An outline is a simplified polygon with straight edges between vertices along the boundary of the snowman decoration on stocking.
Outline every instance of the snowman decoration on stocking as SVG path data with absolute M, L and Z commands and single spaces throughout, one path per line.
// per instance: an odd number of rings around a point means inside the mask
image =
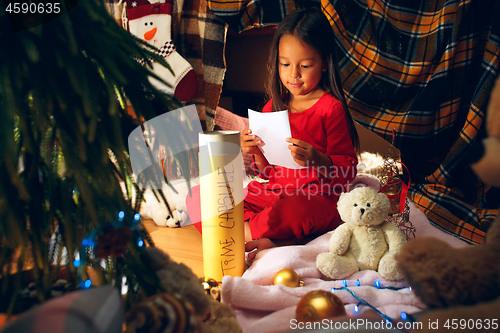
M 197 92 L 197 83 L 196 76 L 192 67 L 189 63 L 177 53 L 171 37 L 172 0 L 126 0 L 126 8 L 130 33 L 137 37 L 158 48 L 157 54 L 161 55 L 170 66 L 173 72 L 154 61 L 152 70 L 156 75 L 164 80 L 169 86 L 153 78 L 149 78 L 151 83 L 156 89 L 171 95 L 175 95 L 180 101 L 186 102 L 194 98 Z M 138 62 L 145 63 L 142 58 Z

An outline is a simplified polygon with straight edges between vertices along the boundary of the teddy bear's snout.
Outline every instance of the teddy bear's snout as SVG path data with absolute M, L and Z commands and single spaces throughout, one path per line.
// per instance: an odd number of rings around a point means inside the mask
M 364 214 L 365 210 L 366 209 L 362 208 L 360 210 L 362 216 Z

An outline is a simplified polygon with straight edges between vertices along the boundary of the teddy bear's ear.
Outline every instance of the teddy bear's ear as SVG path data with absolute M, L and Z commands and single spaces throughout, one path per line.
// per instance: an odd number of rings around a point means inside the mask
M 341 201 L 346 200 L 344 199 L 348 196 L 346 195 L 350 192 L 342 192 L 339 197 L 338 201 L 338 205 Z
M 381 203 L 385 204 L 390 205 L 390 200 L 386 194 L 381 192 L 377 193 L 377 195 L 378 196 L 380 201 L 381 201 Z
M 390 213 L 389 212 L 391 204 L 390 200 L 385 193 L 379 192 L 381 193 L 377 193 L 376 199 L 378 203 L 376 204 L 378 205 L 380 210 L 385 211 L 387 211 L 386 215 Z

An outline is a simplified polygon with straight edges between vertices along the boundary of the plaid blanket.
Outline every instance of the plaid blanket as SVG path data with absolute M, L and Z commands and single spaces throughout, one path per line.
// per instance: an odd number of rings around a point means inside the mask
M 256 1 L 252 1 L 248 0 L 244 1 L 218 0 L 207 0 L 207 3 L 212 12 L 224 20 L 234 31 L 239 32 L 250 29 L 254 27 L 263 27 L 267 25 L 275 25 L 283 19 L 287 14 L 300 8 L 299 1 L 290 0 Z M 320 0 L 301 1 L 305 5 L 311 5 L 320 6 Z
M 178 10 L 177 19 L 173 16 L 172 24 L 174 27 L 179 26 L 179 31 L 173 30 L 172 38 L 176 44 L 180 53 L 187 61 L 191 63 L 198 78 L 198 92 L 197 96 L 193 101 L 196 105 L 200 118 L 206 121 L 206 130 L 212 130 L 214 126 L 214 117 L 219 101 L 226 69 L 224 51 L 227 28 L 226 24 L 211 11 L 209 9 L 205 0 L 177 0 L 178 8 L 183 10 Z M 179 6 L 183 2 L 183 6 Z
M 467 165 L 473 143 L 485 136 L 483 123 L 489 94 L 498 71 L 500 37 L 499 2 L 494 0 L 428 0 L 424 1 L 388 0 L 321 0 L 321 8 L 329 19 L 337 37 L 339 70 L 350 111 L 355 120 L 395 145 L 401 152 L 401 158 L 410 171 L 412 182 L 408 195 L 436 226 L 474 244 L 483 243 L 486 230 L 499 212 L 491 198 L 498 198 L 498 192 L 481 183 Z M 278 22 L 288 13 L 299 7 L 292 1 L 220 1 L 208 1 L 208 7 L 236 31 Z M 296 1 L 302 6 L 317 5 L 317 1 Z
M 389 141 L 395 133 L 394 145 L 400 149 L 402 161 L 408 166 L 413 181 L 408 195 L 436 225 L 472 243 L 484 243 L 485 232 L 498 213 L 487 200 L 488 188 L 477 179 L 468 166 L 468 155 L 474 142 L 484 136 L 483 123 L 489 94 L 498 71 L 499 61 L 500 24 L 496 18 L 500 11 L 497 1 L 476 0 L 454 1 L 449 0 L 417 1 L 323 1 L 322 5 L 333 26 L 337 38 L 339 67 L 350 110 L 356 120 Z
M 209 130 L 213 129 L 215 112 L 219 101 L 226 68 L 225 63 L 224 50 L 227 28 L 226 23 L 211 12 L 205 0 L 174 0 L 172 17 L 171 38 L 175 45 L 177 52 L 190 63 L 194 70 L 198 80 L 198 91 L 196 97 L 187 104 L 195 104 L 201 121 L 203 129 Z M 122 24 L 124 1 L 118 0 L 106 0 L 108 10 L 118 23 Z

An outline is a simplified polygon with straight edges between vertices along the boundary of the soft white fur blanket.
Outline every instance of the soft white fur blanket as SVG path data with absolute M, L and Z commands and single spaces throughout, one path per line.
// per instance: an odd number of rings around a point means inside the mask
M 260 333 L 285 331 L 291 328 L 291 320 L 295 318 L 295 311 L 297 304 L 303 295 L 312 290 L 325 290 L 329 291 L 333 288 L 339 288 L 343 286 L 343 280 L 332 280 L 323 276 L 316 268 L 316 256 L 320 253 L 328 251 L 328 243 L 331 235 L 331 231 L 304 245 L 278 247 L 262 251 L 257 255 L 256 259 L 241 277 L 224 276 L 222 283 L 222 301 L 231 304 L 237 314 L 237 318 L 245 333 L 256 332 Z M 384 280 L 376 271 L 360 271 L 347 278 L 348 288 L 357 295 L 383 313 L 392 318 L 399 318 L 402 311 L 411 314 L 425 309 L 425 305 L 421 302 L 407 286 L 405 280 L 395 281 Z M 416 237 L 431 236 L 438 237 L 454 246 L 468 246 L 465 242 L 434 227 L 414 203 L 410 201 L 410 220 L 416 228 Z M 280 285 L 273 285 L 274 274 L 284 268 L 293 269 L 305 283 L 304 287 L 291 288 Z M 356 314 L 353 309 L 360 302 L 346 290 L 334 291 L 345 304 L 348 315 L 353 316 L 372 309 L 362 304 Z M 378 180 L 369 176 L 359 175 L 356 182 L 351 186 L 378 186 Z M 376 288 L 373 283 L 377 280 L 381 282 L 381 288 Z M 361 286 L 355 286 L 356 280 L 360 281 Z M 402 288 L 395 290 L 384 287 Z

